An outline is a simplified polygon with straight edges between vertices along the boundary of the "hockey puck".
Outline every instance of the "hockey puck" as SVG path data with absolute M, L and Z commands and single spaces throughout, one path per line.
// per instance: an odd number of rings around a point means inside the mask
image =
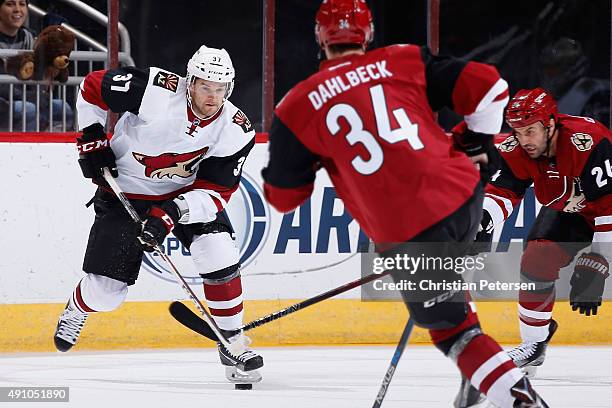
M 244 383 L 246 384 L 235 384 L 235 389 L 238 390 L 251 390 L 253 387 L 253 385 L 249 383 Z

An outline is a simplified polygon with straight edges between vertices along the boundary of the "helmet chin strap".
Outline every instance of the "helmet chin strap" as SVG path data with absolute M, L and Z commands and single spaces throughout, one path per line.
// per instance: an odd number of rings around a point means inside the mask
M 546 151 L 546 157 L 550 159 L 550 150 L 552 142 L 553 137 L 556 130 L 556 123 L 555 125 L 552 129 L 552 134 L 550 134 L 551 125 L 545 127 L 547 134 Z

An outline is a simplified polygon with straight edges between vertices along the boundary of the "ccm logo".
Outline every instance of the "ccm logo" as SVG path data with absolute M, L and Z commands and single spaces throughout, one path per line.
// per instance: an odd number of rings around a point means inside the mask
M 104 148 L 108 148 L 109 146 L 109 141 L 106 139 L 103 140 L 101 139 L 94 141 L 85 143 L 77 145 L 77 148 L 80 153 L 86 153 L 96 151 Z
M 174 227 L 174 223 L 172 219 L 169 215 L 165 214 L 161 217 L 162 221 L 166 224 L 166 226 L 170 232 Z

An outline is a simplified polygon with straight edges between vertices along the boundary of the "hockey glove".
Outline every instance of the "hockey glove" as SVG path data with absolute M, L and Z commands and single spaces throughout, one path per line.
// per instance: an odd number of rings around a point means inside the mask
M 110 142 L 101 124 L 95 123 L 83 129 L 83 132 L 80 138 L 77 138 L 77 148 L 79 152 L 79 157 L 78 161 L 85 178 L 97 179 L 103 176 L 102 168 L 108 167 L 113 177 L 117 177 L 118 175 L 115 156 L 110 146 Z
M 180 218 L 178 206 L 171 200 L 163 202 L 161 206 L 152 206 L 149 211 L 143 225 L 142 231 L 138 237 L 138 241 L 143 250 L 149 252 L 153 252 L 156 246 L 163 244 L 165 238 L 172 230 Z
M 486 155 L 487 159 L 486 163 L 478 160 L 480 174 L 483 185 L 487 183 L 490 178 L 499 169 L 499 154 L 494 144 L 494 135 L 476 132 L 467 128 L 465 121 L 461 122 L 452 129 L 453 144 L 455 149 L 464 152 L 469 157 L 473 157 L 481 155 Z
M 602 297 L 604 290 L 605 280 L 609 275 L 609 265 L 607 260 L 602 256 L 593 252 L 582 254 L 576 262 L 573 274 L 570 281 L 571 289 L 569 297 L 572 310 L 579 310 L 579 313 L 588 316 L 597 314 L 597 309 L 602 303 Z
M 473 243 L 468 251 L 468 255 L 477 255 L 484 252 L 489 252 L 491 251 L 493 235 L 493 224 L 492 219 L 488 211 L 484 210 L 483 209 L 483 213 L 479 228 Z

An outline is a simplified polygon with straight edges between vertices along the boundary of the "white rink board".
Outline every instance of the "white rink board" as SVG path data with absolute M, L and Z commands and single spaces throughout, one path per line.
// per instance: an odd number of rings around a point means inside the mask
M 77 163 L 76 150 L 72 144 L 52 143 L 0 143 L 3 159 L 0 163 L 1 184 L 3 199 L 0 208 L 0 303 L 31 303 L 64 302 L 82 275 L 81 266 L 90 226 L 93 220 L 93 207 L 84 208 L 94 193 L 96 187 L 83 178 Z M 355 221 L 341 230 L 341 254 L 335 228 L 326 229 L 319 238 L 320 219 L 331 219 L 321 216 L 323 196 L 328 193 L 325 210 L 332 216 L 343 215 L 344 209 L 341 199 L 329 200 L 329 179 L 323 170 L 317 179 L 317 187 L 311 201 L 311 213 L 303 217 L 303 227 L 296 232 L 302 239 L 289 239 L 285 248 L 281 244 L 276 251 L 283 216 L 267 205 L 260 193 L 250 194 L 243 187 L 232 196 L 229 211 L 240 245 L 244 246 L 255 240 L 255 250 L 243 269 L 245 299 L 282 299 L 305 298 L 359 277 L 359 256 L 350 256 L 356 251 L 359 228 Z M 128 300 L 167 300 L 184 296 L 167 271 L 162 273 L 141 269 L 139 280 L 130 290 Z M 257 191 L 261 185 L 261 170 L 266 159 L 267 145 L 257 143 L 244 166 L 244 174 Z M 189 258 L 184 256 L 177 240 L 170 236 L 171 256 L 185 277 L 193 277 L 194 287 L 199 288 L 199 280 Z M 260 238 L 245 242 L 244 236 L 252 232 L 253 220 L 267 232 Z M 356 290 L 344 295 L 353 298 L 360 296 Z M 266 211 L 253 213 L 252 208 L 258 205 Z M 301 218 L 296 215 L 292 226 L 298 226 Z M 286 226 L 284 231 L 297 231 Z M 326 237 L 330 242 L 324 246 Z M 339 266 L 330 266 L 342 261 Z
M 84 208 L 95 192 L 95 186 L 83 178 L 77 163 L 75 145 L 60 143 L 0 143 L 1 154 L 0 169 L 3 197 L 0 213 L 0 303 L 63 303 L 82 275 L 81 266 L 90 226 L 94 218 L 93 207 Z M 233 224 L 243 259 L 243 287 L 246 300 L 260 300 L 307 298 L 357 278 L 360 272 L 360 258 L 357 252 L 358 244 L 368 241 L 336 195 L 324 170 L 319 172 L 312 198 L 295 213 L 284 215 L 278 213 L 265 202 L 261 189 L 261 170 L 267 160 L 267 144 L 256 144 L 245 164 L 240 189 L 233 195 L 227 209 Z M 146 254 L 137 284 L 130 288 L 127 301 L 162 301 L 185 297 L 159 256 Z M 525 199 L 516 218 L 496 230 L 496 237 L 514 241 L 526 232 L 540 206 L 530 195 Z M 172 234 L 166 241 L 166 250 L 185 278 L 198 289 L 201 281 L 186 251 Z M 360 292 L 356 289 L 339 296 L 347 298 L 359 298 Z

